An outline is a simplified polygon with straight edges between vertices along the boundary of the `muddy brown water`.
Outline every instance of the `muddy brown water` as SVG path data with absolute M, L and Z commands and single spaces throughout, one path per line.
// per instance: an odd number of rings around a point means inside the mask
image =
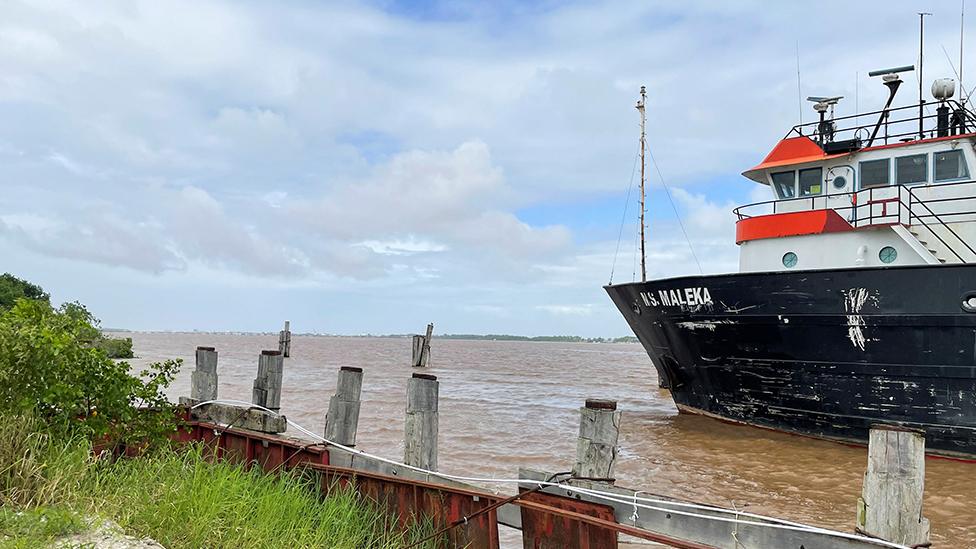
M 844 531 L 852 531 L 867 450 L 677 413 L 667 391 L 658 390 L 656 375 L 639 344 L 603 344 L 441 340 L 434 339 L 428 372 L 440 380 L 440 470 L 467 476 L 514 478 L 519 466 L 554 471 L 569 470 L 574 456 L 579 407 L 588 396 L 616 400 L 623 414 L 617 475 L 618 484 L 659 494 L 736 508 Z M 291 359 L 286 359 L 281 400 L 282 414 L 320 434 L 339 365 L 365 368 L 358 448 L 391 459 L 402 459 L 406 382 L 410 375 L 410 339 L 293 336 Z M 260 350 L 277 348 L 277 336 L 188 333 L 134 333 L 135 366 L 167 358 L 184 358 L 185 366 L 171 388 L 170 398 L 188 394 L 195 346 L 202 345 L 217 347 L 220 398 L 248 400 Z M 976 547 L 976 463 L 927 459 L 925 513 L 930 520 L 936 547 Z

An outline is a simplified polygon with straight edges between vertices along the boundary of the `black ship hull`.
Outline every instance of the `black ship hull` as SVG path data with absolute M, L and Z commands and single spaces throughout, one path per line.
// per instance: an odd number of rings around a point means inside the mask
M 976 265 L 942 265 L 698 276 L 607 286 L 606 290 L 651 357 L 661 379 L 681 411 L 700 413 L 735 422 L 847 442 L 865 443 L 870 425 L 882 423 L 925 429 L 927 452 L 976 460 Z

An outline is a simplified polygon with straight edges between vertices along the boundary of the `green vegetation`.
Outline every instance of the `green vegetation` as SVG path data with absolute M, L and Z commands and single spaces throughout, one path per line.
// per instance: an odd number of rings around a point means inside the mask
M 182 364 L 179 360 L 156 363 L 135 375 L 131 374 L 129 363 L 112 361 L 100 348 L 91 345 L 93 338 L 99 335 L 94 317 L 78 303 L 69 303 L 55 309 L 45 301 L 21 299 L 0 316 L 0 412 L 17 414 L 34 413 L 53 426 L 65 426 L 70 431 L 93 437 L 105 437 L 112 446 L 119 443 L 140 444 L 144 441 L 163 441 L 175 428 L 175 410 L 163 393 Z M 162 413 L 143 413 L 142 407 L 154 408 Z
M 175 409 L 163 394 L 181 365 L 179 361 L 158 362 L 134 376 L 128 363 L 111 359 L 101 343 L 97 320 L 78 302 L 52 307 L 43 289 L 6 274 L 1 280 L 3 296 L 14 296 L 0 308 L 0 548 L 30 548 L 57 545 L 65 536 L 98 527 L 99 520 L 112 520 L 133 536 L 153 538 L 170 548 L 225 547 L 234 549 L 268 547 L 400 548 L 428 535 L 433 529 L 431 522 L 419 522 L 404 533 L 376 503 L 362 497 L 350 488 L 331 487 L 325 499 L 314 475 L 291 471 L 272 475 L 223 462 L 210 462 L 201 446 L 174 448 L 169 438 L 178 426 Z M 140 450 L 139 458 L 117 457 L 122 447 Z M 92 447 L 107 449 L 96 456 Z
M 136 459 L 109 460 L 93 458 L 89 441 L 84 437 L 52 432 L 49 427 L 33 416 L 0 416 L 0 547 L 37 547 L 52 543 L 55 538 L 85 529 L 90 517 L 110 518 L 131 535 L 153 538 L 168 548 L 224 547 L 229 548 L 273 547 L 400 548 L 433 532 L 431 524 L 424 521 L 403 533 L 375 503 L 346 488 L 333 487 L 324 499 L 311 476 L 296 472 L 268 475 L 223 462 L 209 462 L 199 445 L 182 451 L 163 449 Z
M 25 299 L 42 301 L 46 303 L 49 302 L 49 295 L 39 286 L 18 278 L 9 273 L 5 273 L 0 276 L 0 311 L 11 308 L 18 299 Z
M 115 359 L 121 359 L 134 358 L 132 338 L 130 337 L 122 338 L 105 336 L 101 336 L 93 345 L 102 350 L 108 358 Z
M 45 546 L 53 545 L 58 538 L 83 531 L 87 527 L 79 515 L 69 510 L 43 507 L 21 510 L 0 508 L 0 547 L 7 549 L 34 549 Z
M 13 308 L 18 299 L 23 299 L 41 302 L 45 304 L 50 304 L 50 296 L 39 286 L 17 277 L 9 273 L 0 274 L 0 313 Z M 131 338 L 111 338 L 103 336 L 99 329 L 97 320 L 90 318 L 92 328 L 87 335 L 90 345 L 102 349 L 108 358 L 117 359 L 134 358 Z M 74 305 L 84 308 L 78 304 Z

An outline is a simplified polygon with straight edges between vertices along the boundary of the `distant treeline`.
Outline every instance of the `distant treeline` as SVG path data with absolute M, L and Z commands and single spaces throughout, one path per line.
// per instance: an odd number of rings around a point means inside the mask
M 502 334 L 488 334 L 484 335 L 472 334 L 445 334 L 443 335 L 434 335 L 435 339 L 481 340 L 500 341 L 523 341 L 546 342 L 574 342 L 597 343 L 635 343 L 639 341 L 633 336 L 628 336 L 613 338 L 587 338 L 579 336 L 567 335 L 539 336 L 525 336 Z

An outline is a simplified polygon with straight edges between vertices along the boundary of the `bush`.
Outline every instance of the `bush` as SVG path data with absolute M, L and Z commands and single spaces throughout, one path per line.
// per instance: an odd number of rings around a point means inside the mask
M 18 278 L 8 273 L 4 273 L 0 278 L 0 312 L 10 308 L 14 305 L 17 300 L 21 298 L 49 302 L 49 295 L 39 286 Z
M 93 344 L 98 348 L 105 352 L 107 357 L 113 359 L 119 359 L 134 358 L 132 337 L 122 338 L 118 338 L 102 336 Z
M 175 411 L 163 392 L 175 376 L 181 364 L 178 360 L 152 364 L 138 376 L 131 375 L 129 363 L 114 361 L 93 344 L 100 336 L 95 319 L 81 304 L 69 303 L 55 309 L 43 301 L 19 299 L 11 309 L 0 315 L 0 411 L 16 414 L 35 414 L 50 425 L 63 425 L 71 432 L 80 432 L 91 437 L 107 437 L 111 446 L 124 441 L 139 445 L 145 441 L 160 442 L 176 428 Z M 162 413 L 145 413 L 138 408 L 149 408 Z

